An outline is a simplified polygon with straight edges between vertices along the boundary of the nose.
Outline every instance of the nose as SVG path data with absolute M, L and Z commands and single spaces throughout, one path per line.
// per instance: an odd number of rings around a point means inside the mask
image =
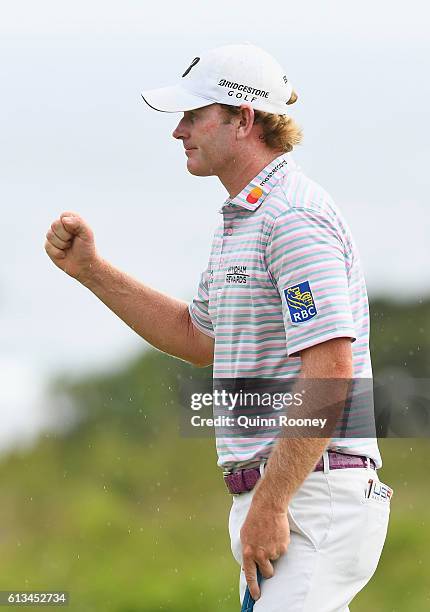
M 179 139 L 184 140 L 188 135 L 189 137 L 189 130 L 186 129 L 186 125 L 185 123 L 184 116 L 180 121 L 175 129 L 172 134 L 172 135 L 175 139 Z

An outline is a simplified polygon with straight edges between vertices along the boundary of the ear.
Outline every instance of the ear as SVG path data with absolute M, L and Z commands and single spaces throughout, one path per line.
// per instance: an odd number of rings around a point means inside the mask
M 254 123 L 254 110 L 251 106 L 247 104 L 240 105 L 240 110 L 239 121 L 237 129 L 237 135 L 238 139 L 243 139 L 248 137 L 253 127 Z

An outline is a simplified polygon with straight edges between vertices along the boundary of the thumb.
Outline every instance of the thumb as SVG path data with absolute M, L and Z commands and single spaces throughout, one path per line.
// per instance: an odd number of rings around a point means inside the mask
M 78 236 L 84 239 L 91 240 L 92 236 L 91 232 L 88 227 L 85 223 L 80 217 L 70 215 L 66 215 L 60 218 L 67 232 L 76 236 Z

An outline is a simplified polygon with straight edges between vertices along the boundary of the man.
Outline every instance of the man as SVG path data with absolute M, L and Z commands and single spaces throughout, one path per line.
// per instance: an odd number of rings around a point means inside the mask
M 277 61 L 260 49 L 249 44 L 220 47 L 194 59 L 176 86 L 143 92 L 144 101 L 158 111 L 185 113 L 172 135 L 184 144 L 188 172 L 198 176 L 217 176 L 230 194 L 222 209 L 222 219 L 214 239 L 208 267 L 202 275 L 198 293 L 190 307 L 127 276 L 98 255 L 91 229 L 77 213 L 64 212 L 47 233 L 46 251 L 56 265 L 86 286 L 128 325 L 155 347 L 198 366 L 214 365 L 214 379 L 251 379 L 302 380 L 311 392 L 302 411 L 316 411 L 322 395 L 316 396 L 309 381 L 343 381 L 371 378 L 368 302 L 358 254 L 349 229 L 329 195 L 301 172 L 288 153 L 301 141 L 301 130 L 286 115 L 287 105 L 298 99 Z M 376 470 L 382 463 L 375 438 L 332 437 L 331 430 L 324 437 L 288 436 L 232 437 L 223 432 L 217 437 L 218 459 L 233 499 L 229 525 L 233 554 L 242 567 L 240 586 L 241 600 L 247 584 L 257 612 L 289 611 L 331 612 L 348 610 L 349 602 L 374 574 L 387 532 L 391 490 L 379 481 Z M 343 384 L 334 385 L 329 408 L 344 407 L 348 400 Z M 358 411 L 353 399 L 348 406 L 351 415 Z M 259 589 L 257 569 L 265 579 Z

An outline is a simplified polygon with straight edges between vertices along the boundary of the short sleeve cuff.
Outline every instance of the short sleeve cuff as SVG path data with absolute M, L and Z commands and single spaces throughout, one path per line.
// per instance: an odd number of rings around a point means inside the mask
M 350 338 L 353 343 L 356 339 L 356 335 L 354 329 L 350 328 L 338 328 L 322 334 L 320 333 L 315 335 L 314 337 L 310 336 L 296 342 L 289 340 L 287 347 L 287 353 L 288 357 L 299 357 L 299 353 L 303 350 L 332 339 L 346 337 Z
M 200 331 L 204 334 L 212 338 L 215 338 L 215 335 L 211 325 L 205 324 L 203 320 L 198 315 L 195 310 L 193 303 L 191 303 L 188 307 L 192 323 Z

